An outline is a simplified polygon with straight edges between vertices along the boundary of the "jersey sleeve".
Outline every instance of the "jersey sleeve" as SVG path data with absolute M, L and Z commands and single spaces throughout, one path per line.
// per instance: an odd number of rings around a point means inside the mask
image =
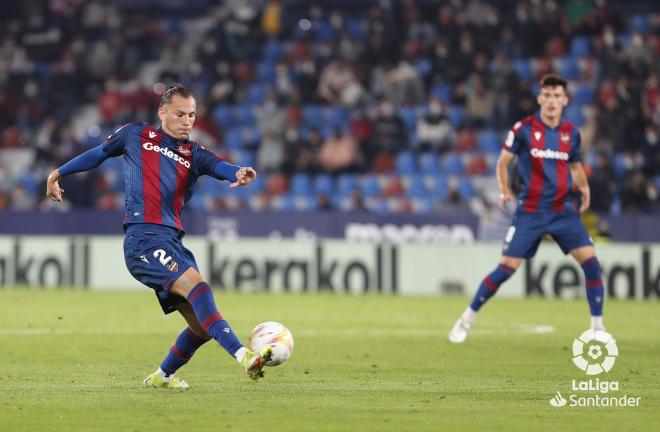
M 200 146 L 199 146 L 196 153 L 196 162 L 198 165 L 200 175 L 208 175 L 221 180 L 227 180 L 231 182 L 236 182 L 236 172 L 241 168 L 229 163 L 215 155 L 214 153 Z
M 575 144 L 573 145 L 570 153 L 568 163 L 582 162 L 581 149 L 581 135 L 578 129 L 574 129 L 574 135 L 572 141 Z
M 507 134 L 503 147 L 506 150 L 514 154 L 518 154 L 520 150 L 522 143 L 521 130 L 522 126 L 522 122 L 517 122 L 513 127 Z
M 110 157 L 114 157 L 119 156 L 124 153 L 125 149 L 125 145 L 126 139 L 131 129 L 135 128 L 135 123 L 130 123 L 122 126 L 106 138 L 104 142 L 101 145 L 101 147 L 106 154 Z

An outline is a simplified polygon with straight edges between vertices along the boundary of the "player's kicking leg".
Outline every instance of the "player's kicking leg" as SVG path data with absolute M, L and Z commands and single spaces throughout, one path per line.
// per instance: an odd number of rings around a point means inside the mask
M 450 341 L 454 343 L 461 343 L 465 341 L 471 328 L 475 321 L 477 314 L 480 309 L 497 291 L 502 283 L 503 283 L 511 277 L 523 260 L 519 258 L 504 257 L 502 261 L 497 268 L 485 277 L 481 283 L 471 303 L 466 309 L 453 326 L 448 336 Z
M 604 300 L 604 286 L 602 278 L 602 271 L 593 246 L 585 246 L 570 251 L 571 255 L 576 259 L 581 266 L 583 270 L 585 278 L 586 294 L 590 309 L 591 317 L 591 328 L 594 330 L 605 330 L 602 313 Z
M 191 307 L 197 320 L 208 335 L 215 340 L 244 367 L 247 374 L 251 379 L 256 380 L 263 377 L 263 370 L 265 362 L 269 361 L 272 355 L 272 348 L 268 345 L 259 352 L 252 352 L 242 345 L 227 322 L 218 311 L 215 302 L 211 288 L 203 279 L 201 275 L 194 268 L 190 268 L 175 282 L 170 291 L 185 298 Z

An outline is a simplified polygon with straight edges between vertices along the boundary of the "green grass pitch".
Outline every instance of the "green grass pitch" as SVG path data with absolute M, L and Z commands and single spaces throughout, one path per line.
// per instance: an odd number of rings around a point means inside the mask
M 209 343 L 179 373 L 192 387 L 187 391 L 161 391 L 141 386 L 143 377 L 155 370 L 184 324 L 179 315 L 163 316 L 151 292 L 38 291 L 34 290 L 0 290 L 0 431 L 233 431 L 256 430 L 281 431 L 616 431 L 656 431 L 660 420 L 660 307 L 658 302 L 609 302 L 605 304 L 606 324 L 617 340 L 620 354 L 611 372 L 599 379 L 620 381 L 620 390 L 614 394 L 641 397 L 641 407 L 552 408 L 547 401 L 558 391 L 567 397 L 573 380 L 587 377 L 572 364 L 572 341 L 589 325 L 586 301 L 493 299 L 484 309 L 467 343 L 452 346 L 445 335 L 466 304 L 466 298 L 411 298 L 384 296 L 285 295 L 215 293 L 219 308 L 245 342 L 252 327 L 263 320 L 283 321 L 293 332 L 297 346 L 290 362 L 268 370 L 265 379 L 253 384 L 235 362 L 215 344 Z

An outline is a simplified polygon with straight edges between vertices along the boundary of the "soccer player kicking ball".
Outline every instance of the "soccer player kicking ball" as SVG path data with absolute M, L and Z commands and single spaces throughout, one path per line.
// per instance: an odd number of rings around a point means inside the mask
M 513 200 L 509 187 L 508 167 L 514 158 L 518 156 L 518 169 L 522 184 L 515 215 L 505 237 L 501 261 L 497 268 L 484 278 L 471 303 L 449 332 L 449 341 L 456 343 L 464 342 L 480 308 L 496 293 L 501 284 L 510 278 L 525 258 L 533 257 L 544 235 L 550 234 L 565 254 L 569 253 L 581 264 L 586 280 L 586 293 L 591 313 L 591 329 L 604 330 L 602 315 L 604 292 L 601 270 L 592 241 L 580 220 L 579 213 L 574 210 L 569 194 L 574 182 L 581 194 L 580 213 L 588 209 L 590 202 L 590 189 L 581 164 L 580 145 L 580 134 L 577 128 L 562 117 L 562 111 L 569 101 L 566 88 L 568 82 L 556 75 L 546 75 L 540 81 L 541 86 L 537 101 L 540 107 L 540 111 L 516 123 L 508 135 L 497 163 L 496 176 L 500 190 L 499 207 L 504 210 L 506 203 L 513 204 Z
M 251 379 L 256 380 L 263 376 L 263 367 L 273 354 L 269 345 L 259 352 L 252 352 L 242 345 L 223 316 L 218 312 L 211 289 L 201 276 L 193 254 L 182 244 L 184 229 L 180 219 L 181 210 L 192 195 L 194 185 L 198 177 L 206 175 L 231 182 L 230 188 L 250 184 L 257 176 L 252 167 L 239 167 L 228 163 L 188 138 L 196 116 L 196 101 L 187 88 L 176 85 L 163 94 L 158 110 L 161 127 L 157 128 L 145 123 L 130 123 L 120 128 L 106 139 L 104 143 L 76 157 L 51 173 L 47 181 L 47 197 L 61 203 L 63 191 L 58 184 L 59 177 L 92 169 L 108 158 L 123 155 L 125 184 L 124 251 L 126 265 L 133 277 L 154 290 L 165 314 L 178 310 L 189 326 L 181 332 L 157 371 L 145 378 L 144 384 L 160 388 L 187 388 L 189 384 L 173 374 L 190 360 L 197 349 L 212 338 L 241 364 Z

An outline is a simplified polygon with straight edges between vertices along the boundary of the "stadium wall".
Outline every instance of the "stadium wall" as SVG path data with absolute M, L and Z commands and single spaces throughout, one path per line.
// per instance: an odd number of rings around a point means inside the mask
M 359 294 L 372 293 L 411 295 L 472 295 L 486 273 L 496 265 L 500 251 L 499 245 L 489 244 L 449 245 L 374 243 L 359 243 L 340 240 L 304 240 L 251 238 L 236 240 L 215 240 L 198 236 L 186 237 L 186 244 L 195 254 L 201 271 L 216 289 L 246 292 L 321 292 Z M 0 236 L 0 287 L 22 287 L 26 289 L 39 289 L 49 287 L 76 287 L 95 290 L 118 290 L 145 289 L 129 275 L 125 267 L 121 236 Z M 598 247 L 609 297 L 624 299 L 660 298 L 660 244 L 605 244 Z M 526 262 L 503 288 L 500 295 L 513 297 L 538 296 L 572 299 L 583 296 L 583 273 L 571 257 L 563 256 L 553 243 L 549 242 L 541 247 L 536 257 Z

